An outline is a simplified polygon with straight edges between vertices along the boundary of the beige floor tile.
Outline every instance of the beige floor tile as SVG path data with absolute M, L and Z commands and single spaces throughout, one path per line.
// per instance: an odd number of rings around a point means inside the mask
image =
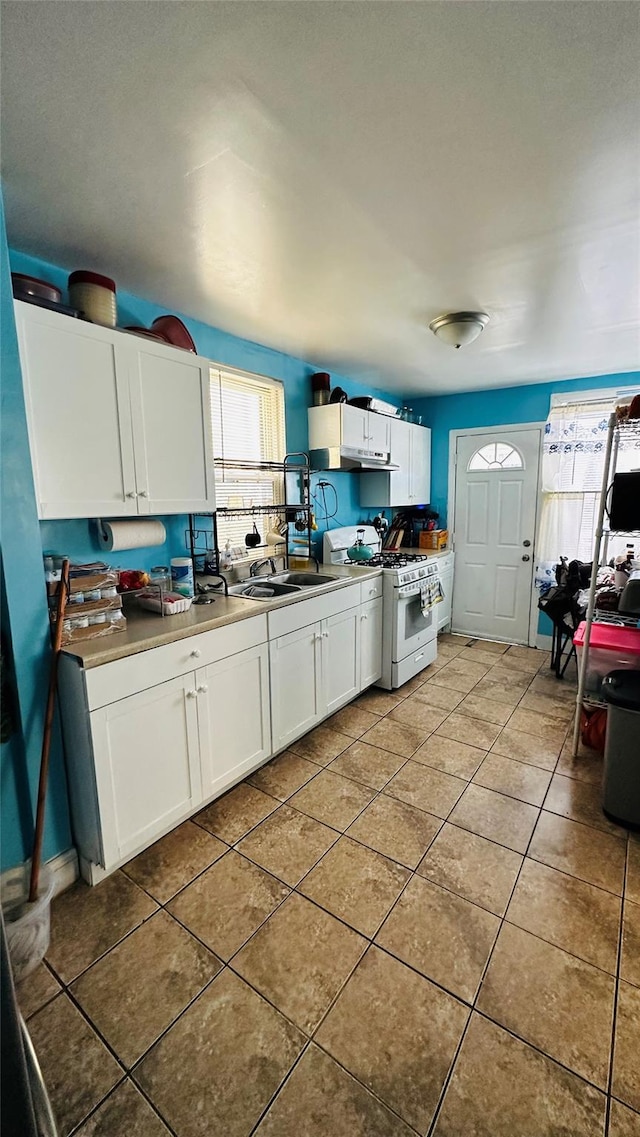
M 521 855 L 494 842 L 446 822 L 417 869 L 419 874 L 499 916 L 503 916 L 523 859 Z
M 521 731 L 514 730 L 509 723 L 501 732 L 491 748 L 492 752 L 551 771 L 555 769 L 556 764 L 560 750 L 560 743 L 551 743 Z
M 126 1066 L 132 1066 L 221 968 L 221 962 L 165 912 L 160 911 L 123 941 L 77 980 L 70 988 L 85 1012 Z
M 292 743 L 289 748 L 297 754 L 321 765 L 326 766 L 352 743 L 352 738 L 325 725 L 320 725 L 302 738 Z
M 562 749 L 555 772 L 581 781 L 585 781 L 597 786 L 602 784 L 604 760 L 602 754 L 582 747 L 582 753 L 575 757 L 572 754 L 571 739 Z
M 636 903 L 640 904 L 640 835 L 629 834 L 628 857 L 626 887 L 626 897 Z
M 218 1133 L 227 1137 L 247 1137 L 304 1046 L 304 1035 L 229 969 L 225 969 L 150 1052 L 136 1069 L 135 1078 L 180 1137 L 212 1137 Z
M 110 1090 L 122 1076 L 123 1071 L 107 1049 L 65 993 L 59 995 L 33 1016 L 29 1022 L 29 1030 L 60 1133 L 60 1137 L 66 1137 L 89 1113 Z
M 474 783 L 502 793 L 535 806 L 541 806 L 551 780 L 551 773 L 538 768 L 495 753 L 489 753 L 472 779 Z
M 495 740 L 500 732 L 500 727 L 483 720 L 452 712 L 437 730 L 437 734 L 465 744 L 474 746 L 480 749 L 488 750 Z
M 552 813 L 542 809 L 528 853 L 529 857 L 618 895 L 622 895 L 625 861 L 625 844 L 623 839 L 612 836 Z
M 511 710 L 515 709 L 521 698 L 523 693 L 522 689 L 507 682 L 503 678 L 497 679 L 491 673 L 496 669 L 491 669 L 487 676 L 482 679 L 473 689 L 473 695 L 503 704 Z
M 439 650 L 444 645 L 456 647 L 461 650 L 465 647 L 474 642 L 487 642 L 485 641 L 475 641 L 470 637 L 455 633 L 444 632 L 439 634 L 437 641 Z
M 306 1051 L 255 1132 L 256 1137 L 319 1137 L 324 1133 L 328 1137 L 413 1137 L 413 1132 L 325 1053 L 313 1044 Z
M 353 840 L 343 836 L 299 886 L 299 891 L 366 936 L 373 937 L 411 875 L 406 868 Z
M 466 660 L 486 665 L 488 667 L 492 667 L 496 662 L 496 653 L 484 650 L 480 645 L 475 645 L 464 649 L 458 655 L 459 660 Z
M 535 659 L 513 654 L 514 650 L 512 647 L 505 655 L 501 657 L 500 663 L 506 668 L 521 672 L 527 675 L 532 679 L 544 662 L 549 660 L 547 656 L 542 657 L 542 653 L 536 651 L 537 659 Z
M 467 676 L 471 679 L 478 681 L 485 676 L 492 666 L 493 660 L 488 664 L 483 663 L 477 658 L 473 660 L 464 659 L 461 652 L 445 666 L 451 673 L 455 673 Z
M 289 893 L 289 889 L 278 880 L 232 849 L 175 898 L 167 908 L 170 912 L 222 959 L 227 960 L 238 950 Z
M 490 653 L 493 656 L 498 656 L 505 653 L 508 649 L 510 645 L 508 643 L 483 639 L 471 639 L 467 644 L 467 650 L 473 651 L 477 650 Z
M 538 816 L 538 809 L 528 804 L 472 783 L 468 787 L 448 818 L 452 823 L 486 838 L 521 853 L 525 852 Z
M 412 697 L 416 700 L 420 701 L 432 707 L 438 708 L 445 711 L 450 711 L 456 708 L 463 700 L 465 696 L 461 693 L 456 691 L 451 688 L 439 686 L 428 681 L 415 691 Z
M 564 698 L 542 694 L 529 690 L 523 696 L 519 705 L 519 709 L 535 713 L 541 713 L 548 717 L 556 719 L 565 726 L 573 719 L 574 709 L 573 704 Z
M 412 755 L 425 740 L 429 732 L 423 729 L 397 722 L 387 717 L 382 719 L 362 737 L 362 741 L 408 758 Z
M 509 721 L 510 728 L 530 734 L 536 738 L 555 744 L 557 743 L 561 746 L 564 741 L 568 728 L 556 718 L 549 715 L 545 715 L 537 711 L 523 710 L 519 704 Z
M 502 658 L 487 672 L 486 679 L 505 686 L 506 688 L 519 691 L 521 694 L 529 688 L 533 675 L 520 670 L 510 665 Z
M 169 1137 L 169 1131 L 163 1122 L 154 1111 L 135 1085 L 127 1079 L 114 1090 L 100 1107 L 77 1132 L 77 1137 Z
M 26 1021 L 61 991 L 61 986 L 45 963 L 40 963 L 38 967 L 25 978 L 16 984 L 16 994 L 21 1013 Z
M 413 876 L 376 938 L 376 943 L 455 995 L 469 1002 L 473 1001 L 500 925 L 499 919 L 487 911 L 419 876 Z
M 353 705 L 356 707 L 364 709 L 378 715 L 385 715 L 402 701 L 403 696 L 401 696 L 395 691 L 385 691 L 375 687 L 371 687 L 360 695 Z
M 532 682 L 530 692 L 550 697 L 554 699 L 561 699 L 571 703 L 575 707 L 577 689 L 576 684 L 572 682 L 566 677 L 562 680 L 556 680 L 555 675 L 539 670 Z
M 434 1131 L 434 1137 L 559 1137 L 601 1137 L 604 1126 L 606 1100 L 604 1095 L 576 1076 L 487 1020 L 474 1013 L 457 1059 L 455 1068 Z
M 464 698 L 457 708 L 458 713 L 501 726 L 506 724 L 512 713 L 511 709 L 505 705 L 490 699 L 471 693 Z
M 337 832 L 284 804 L 238 844 L 238 850 L 254 862 L 293 888 L 336 840 Z
M 366 708 L 350 704 L 339 711 L 328 720 L 327 725 L 332 728 L 352 738 L 356 739 L 360 737 L 378 721 L 380 716 Z
M 478 1009 L 503 1026 L 600 1088 L 606 1089 L 610 1050 L 615 979 L 604 972 L 527 932 L 506 923 L 502 926 L 477 1002 Z
M 615 1037 L 612 1092 L 616 1097 L 635 1110 L 640 1112 L 640 1063 L 638 1059 L 640 1052 L 640 988 L 620 980 L 619 987 Z
M 381 790 L 406 761 L 403 757 L 360 741 L 356 741 L 332 762 L 328 769 L 333 772 L 349 778 L 375 790 Z
M 95 887 L 91 887 L 80 881 L 54 899 L 51 908 L 51 940 L 46 959 L 63 982 L 68 983 L 156 910 L 158 905 L 121 872 L 116 872 Z
M 412 761 L 406 763 L 384 789 L 387 794 L 422 809 L 444 820 L 468 785 L 467 781 Z
M 400 687 L 396 689 L 395 693 L 403 700 L 422 687 L 428 678 L 427 671 L 429 670 L 426 668 L 407 681 Z
M 600 787 L 555 773 L 543 806 L 549 811 L 593 827 L 613 835 L 619 835 L 625 831 L 607 819 L 602 810 L 602 793 Z
M 256 771 L 247 779 L 249 784 L 281 801 L 285 801 L 317 774 L 322 768 L 317 764 L 299 756 L 291 751 L 286 751 Z
M 467 694 L 478 684 L 478 679 L 467 672 L 463 674 L 459 671 L 451 668 L 451 663 L 448 663 L 435 674 L 429 681 L 429 685 L 440 686 L 452 689 L 463 695 Z
M 336 1060 L 420 1133 L 427 1131 L 469 1014 L 468 1008 L 386 953 L 372 946 L 361 961 L 318 1031 L 317 1040 Z
M 234 959 L 233 968 L 293 1022 L 308 1034 L 312 1033 L 366 948 L 367 941 L 340 921 L 303 897 L 293 893 L 269 919 Z
M 635 1111 L 613 1099 L 612 1098 L 608 1137 L 640 1137 L 640 1113 Z
M 621 959 L 620 974 L 623 979 L 630 983 L 640 987 L 640 905 L 625 899 L 623 918 L 622 954 Z
M 418 762 L 465 780 L 469 781 L 486 756 L 486 751 L 445 737 L 437 733 L 429 738 L 416 752 L 413 756 L 413 761 Z
M 364 811 L 348 829 L 347 835 L 396 862 L 414 869 L 434 838 L 442 823 L 440 819 L 404 802 L 392 798 L 381 793 Z
M 228 846 L 200 826 L 188 820 L 166 835 L 128 863 L 123 870 L 125 874 L 162 904 L 166 903 L 175 893 L 225 853 Z
M 406 699 L 396 708 L 389 713 L 389 719 L 420 729 L 427 734 L 435 730 L 446 719 L 447 711 L 429 705 L 419 698 L 420 691 Z
M 536 648 L 518 645 L 511 645 L 506 656 L 507 660 L 519 659 L 525 661 L 529 661 L 537 669 L 545 664 L 549 663 L 549 653 Z
M 516 925 L 612 974 L 616 973 L 621 907 L 620 899 L 610 893 L 531 859 L 526 858 L 507 912 L 507 920 Z
M 277 802 L 271 797 L 245 782 L 238 785 L 222 797 L 217 799 L 198 814 L 195 819 L 203 827 L 232 846 L 277 808 Z
M 375 795 L 374 791 L 330 770 L 323 770 L 316 778 L 301 789 L 290 800 L 290 805 L 304 813 L 343 832 L 372 799 Z

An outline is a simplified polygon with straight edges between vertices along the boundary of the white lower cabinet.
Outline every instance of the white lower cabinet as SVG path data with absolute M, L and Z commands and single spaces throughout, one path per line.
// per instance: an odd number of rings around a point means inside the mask
M 153 841 L 156 836 L 165 832 L 200 803 L 202 796 L 197 710 L 193 673 L 166 682 L 91 712 L 90 719 L 104 867 L 109 868 Z
M 363 690 L 377 681 L 382 676 L 382 598 L 378 597 L 362 604 L 360 612 L 360 690 Z
M 357 696 L 360 690 L 360 624 L 360 606 L 328 618 L 322 625 L 323 663 L 323 672 L 326 713 L 332 714 Z
M 219 793 L 269 757 L 271 752 L 271 731 L 269 685 L 269 654 L 266 642 L 196 671 L 197 710 L 201 760 L 203 799 Z
M 322 632 L 320 623 L 315 623 L 281 636 L 269 643 L 271 690 L 271 710 L 273 751 L 279 751 L 312 728 L 324 716 L 321 663 L 322 649 Z

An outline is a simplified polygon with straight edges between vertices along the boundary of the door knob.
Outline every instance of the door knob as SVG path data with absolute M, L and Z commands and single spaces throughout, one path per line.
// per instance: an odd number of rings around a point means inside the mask
M 526 540 L 523 541 L 523 546 L 528 548 L 531 544 L 531 541 L 526 539 Z
M 201 654 L 201 653 L 200 649 L 195 649 L 191 651 L 190 655 L 195 658 L 199 658 Z
M 149 495 L 148 494 L 146 490 L 143 490 L 139 491 L 139 496 L 143 498 L 145 498 Z
M 197 687 L 197 693 L 206 693 L 208 690 L 208 685 L 206 684 L 201 684 L 201 685 Z
M 189 698 L 193 698 L 196 697 L 196 691 L 192 689 L 186 692 L 186 696 Z
M 126 493 L 126 497 L 132 499 L 136 498 L 137 494 L 133 491 L 130 491 Z
M 522 561 L 526 562 L 530 561 L 531 558 L 530 557 L 528 554 L 524 554 L 522 557 Z

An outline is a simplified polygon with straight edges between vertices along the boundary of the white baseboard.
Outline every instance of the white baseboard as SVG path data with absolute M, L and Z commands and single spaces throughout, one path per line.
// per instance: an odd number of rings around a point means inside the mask
M 553 640 L 552 636 L 537 633 L 535 640 L 535 647 L 541 650 L 551 652 L 552 644 Z
M 46 861 L 46 864 L 54 879 L 54 897 L 68 888 L 79 878 L 79 868 L 77 851 L 74 847 Z M 0 876 L 0 897 L 3 906 L 23 899 L 27 890 L 31 864 L 30 860 L 4 871 Z

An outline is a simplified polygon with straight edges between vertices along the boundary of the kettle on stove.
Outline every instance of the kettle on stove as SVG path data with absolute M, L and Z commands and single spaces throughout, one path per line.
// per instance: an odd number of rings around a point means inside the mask
M 347 549 L 347 556 L 350 561 L 359 562 L 366 561 L 372 558 L 373 554 L 372 549 L 368 545 L 364 543 L 363 537 L 365 532 L 364 528 L 358 528 L 356 531 L 356 540 L 354 544 Z

